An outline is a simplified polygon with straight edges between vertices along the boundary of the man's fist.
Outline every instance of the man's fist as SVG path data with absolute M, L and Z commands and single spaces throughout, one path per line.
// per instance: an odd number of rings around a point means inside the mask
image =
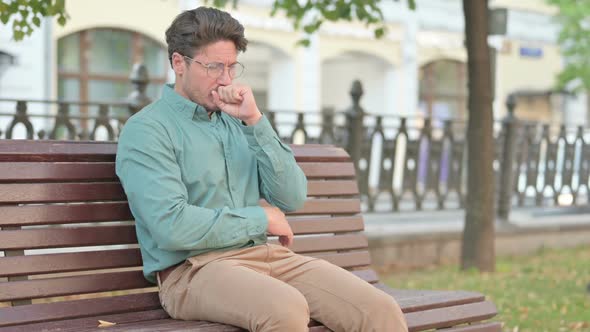
M 257 106 L 251 89 L 249 86 L 237 84 L 233 84 L 225 86 L 219 86 L 216 91 L 212 91 L 213 100 L 217 107 L 223 112 L 240 120 L 245 122 L 249 126 L 257 123 L 262 115 Z

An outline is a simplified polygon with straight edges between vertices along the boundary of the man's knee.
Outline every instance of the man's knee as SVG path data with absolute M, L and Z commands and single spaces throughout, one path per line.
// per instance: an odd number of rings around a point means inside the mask
M 361 320 L 364 326 L 359 331 L 380 331 L 405 332 L 408 330 L 405 318 L 398 303 L 389 295 L 379 290 L 375 289 L 372 300 L 368 308 L 364 312 L 365 317 Z
M 308 303 L 302 294 L 298 292 L 295 292 L 287 297 L 282 297 L 278 296 L 270 303 L 265 304 L 267 305 L 265 316 L 258 320 L 256 326 L 249 329 L 252 331 L 292 331 L 296 332 L 301 331 L 308 331 L 308 326 L 310 319 L 310 313 Z

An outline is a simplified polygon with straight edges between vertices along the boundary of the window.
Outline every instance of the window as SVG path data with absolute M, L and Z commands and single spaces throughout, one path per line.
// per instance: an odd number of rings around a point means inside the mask
M 423 66 L 420 70 L 420 107 L 426 116 L 438 119 L 446 119 L 451 118 L 465 120 L 467 112 L 467 92 L 466 69 L 465 64 L 457 61 L 447 60 L 438 60 Z
M 121 102 L 128 96 L 132 88 L 129 77 L 134 63 L 141 62 L 147 67 L 150 80 L 146 93 L 153 100 L 158 98 L 161 92 L 161 85 L 167 81 L 167 72 L 169 65 L 167 58 L 167 51 L 163 45 L 137 32 L 115 29 L 100 28 L 83 31 L 61 38 L 58 43 L 58 99 L 69 101 L 112 102 Z M 81 109 L 72 108 L 72 114 L 81 113 L 88 113 L 83 106 Z

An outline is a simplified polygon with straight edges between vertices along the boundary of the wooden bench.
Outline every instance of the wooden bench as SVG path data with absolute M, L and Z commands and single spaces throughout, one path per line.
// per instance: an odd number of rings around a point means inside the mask
M 5 251 L 0 263 L 0 331 L 201 331 L 241 331 L 235 327 L 207 322 L 172 321 L 160 306 L 156 288 L 142 277 L 142 264 L 131 214 L 123 191 L 114 172 L 116 143 L 1 140 L 0 145 L 0 251 Z M 479 293 L 463 291 L 393 290 L 379 283 L 377 275 L 369 267 L 370 259 L 366 237 L 362 232 L 364 227 L 353 166 L 345 150 L 331 146 L 306 145 L 293 147 L 298 162 L 309 179 L 309 197 L 303 209 L 289 215 L 289 220 L 296 235 L 293 251 L 323 258 L 346 269 L 394 296 L 404 311 L 411 331 L 438 329 L 445 331 L 500 331 L 500 323 L 484 321 L 496 315 L 496 307 Z M 117 323 L 109 328 L 98 328 L 99 320 Z M 310 331 L 329 331 L 317 323 L 312 322 Z

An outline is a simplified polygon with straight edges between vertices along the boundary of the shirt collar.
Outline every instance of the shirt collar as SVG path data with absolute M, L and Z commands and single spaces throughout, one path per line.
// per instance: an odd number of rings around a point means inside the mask
M 162 98 L 176 111 L 177 111 L 188 119 L 193 120 L 191 119 L 209 120 L 208 114 L 205 108 L 178 94 L 174 89 L 174 84 L 165 84 L 163 88 Z

